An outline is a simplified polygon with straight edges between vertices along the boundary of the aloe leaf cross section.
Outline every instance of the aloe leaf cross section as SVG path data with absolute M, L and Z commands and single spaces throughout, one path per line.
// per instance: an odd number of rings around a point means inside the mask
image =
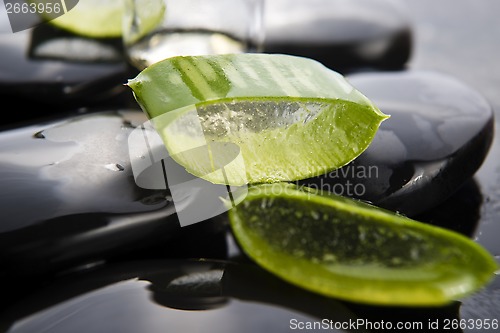
M 498 267 L 495 260 L 483 247 L 467 237 L 449 230 L 419 222 L 363 202 L 308 188 L 285 183 L 251 185 L 240 204 L 228 212 L 232 230 L 243 251 L 259 265 L 292 284 L 323 295 L 360 303 L 379 305 L 418 306 L 441 306 L 465 297 L 479 290 L 492 280 Z
M 227 55 L 188 56 L 172 57 L 151 65 L 128 82 L 138 103 L 153 122 L 171 156 L 189 172 L 212 183 L 234 185 L 298 180 L 328 172 L 349 163 L 363 152 L 371 142 L 382 121 L 387 118 L 369 99 L 356 89 L 340 74 L 309 58 L 277 54 L 231 54 Z M 223 144 L 239 147 L 238 157 L 227 163 Z

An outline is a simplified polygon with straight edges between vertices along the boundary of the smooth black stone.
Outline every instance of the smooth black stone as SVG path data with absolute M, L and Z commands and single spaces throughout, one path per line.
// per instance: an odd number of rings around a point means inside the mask
M 442 227 L 462 234 L 470 238 L 474 238 L 474 235 L 477 230 L 481 216 L 481 208 L 484 199 L 479 186 L 474 177 L 468 180 L 444 202 L 421 214 L 414 216 L 417 220 Z
M 66 61 L 70 63 L 108 63 L 112 64 L 120 63 L 124 61 L 122 40 L 118 38 L 108 38 L 104 39 L 90 38 L 75 35 L 47 24 L 43 24 L 34 28 L 31 32 L 31 41 L 29 45 L 29 49 L 28 58 L 35 60 L 41 60 L 46 59 Z
M 365 152 L 348 165 L 327 175 L 301 182 L 337 193 L 369 201 L 381 207 L 400 212 L 411 216 L 423 213 L 443 202 L 461 187 L 478 170 L 488 153 L 494 133 L 494 120 L 491 107 L 482 95 L 453 77 L 436 72 L 426 71 L 404 71 L 402 72 L 370 73 L 361 73 L 348 76 L 349 81 L 369 98 L 385 113 L 392 117 L 383 122 L 372 143 Z
M 0 132 L 0 208 L 2 215 L 0 222 L 0 262 L 3 268 L 0 275 L 21 275 L 54 271 L 91 261 L 101 260 L 160 244 L 170 239 L 180 236 L 180 229 L 192 232 L 191 237 L 205 233 L 216 232 L 220 226 L 216 223 L 201 223 L 191 228 L 180 228 L 174 205 L 167 190 L 152 190 L 138 187 L 134 180 L 129 156 L 128 137 L 132 130 L 147 120 L 142 110 L 101 111 L 35 124 Z
M 368 67 L 385 68 L 402 68 L 410 58 L 412 50 L 413 34 L 409 16 L 405 7 L 392 1 L 376 0 L 353 0 L 349 1 L 335 0 L 267 0 L 265 10 L 265 32 L 264 53 L 281 53 L 298 55 L 315 59 L 336 70 L 342 72 L 348 71 L 352 68 Z
M 342 323 L 361 318 L 376 322 L 385 321 L 396 325 L 397 321 L 421 320 L 426 324 L 430 319 L 457 318 L 458 302 L 443 308 L 410 308 L 376 307 L 344 302 L 312 293 L 287 283 L 255 265 L 223 261 L 203 260 L 173 260 L 132 262 L 104 266 L 80 275 L 63 277 L 38 290 L 27 297 L 18 297 L 0 317 L 0 326 L 6 333 L 43 331 L 50 327 L 51 333 L 66 332 L 146 332 L 150 333 L 170 331 L 185 332 L 205 331 L 210 332 L 291 332 L 291 319 L 302 322 L 326 319 L 334 323 Z M 316 327 L 312 332 L 326 330 Z M 77 316 L 68 315 L 77 311 Z M 348 328 L 344 331 L 358 331 Z
M 113 97 L 127 90 L 122 84 L 135 72 L 124 59 L 121 39 L 94 39 L 77 36 L 44 23 L 34 28 L 16 33 L 0 32 L 0 96 L 4 99 L 10 99 L 17 109 L 24 109 L 25 117 L 50 114 L 57 106 L 79 106 L 83 103 L 101 102 Z

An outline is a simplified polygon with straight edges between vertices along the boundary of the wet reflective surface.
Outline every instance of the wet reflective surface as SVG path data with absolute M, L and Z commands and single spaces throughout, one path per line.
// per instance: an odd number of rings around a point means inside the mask
M 62 332 L 89 330 L 93 332 L 136 332 L 140 331 L 155 332 L 194 332 L 207 330 L 211 332 L 259 332 L 265 330 L 276 332 L 289 332 L 293 327 L 327 318 L 322 325 L 333 331 L 352 331 L 367 332 L 366 326 L 361 325 L 355 329 L 335 329 L 335 323 L 350 323 L 362 318 L 366 321 L 382 320 L 396 324 L 395 313 L 398 320 L 419 319 L 427 325 L 427 320 L 439 320 L 457 318 L 460 302 L 441 308 L 411 310 L 362 306 L 319 296 L 282 282 L 272 275 L 253 265 L 223 261 L 212 261 L 175 260 L 171 261 L 147 261 L 116 264 L 96 269 L 77 279 L 59 279 L 56 284 L 11 305 L 0 321 L 0 328 L 7 332 L 30 332 L 39 331 Z M 318 328 L 311 331 L 322 331 Z
M 500 98 L 496 88 L 500 83 L 500 68 L 496 66 L 497 60 L 492 54 L 498 51 L 498 44 L 494 41 L 498 40 L 499 25 L 496 17 L 490 13 L 500 9 L 496 1 L 486 0 L 473 3 L 466 1 L 459 3 L 447 0 L 438 2 L 424 1 L 417 3 L 405 0 L 414 16 L 414 24 L 417 34 L 415 55 L 409 65 L 414 68 L 433 70 L 452 75 L 481 93 L 493 107 L 495 118 L 495 126 L 498 130 L 498 120 L 500 116 Z M 478 208 L 477 227 L 473 229 L 472 237 L 492 253 L 500 264 L 500 243 L 497 238 L 500 233 L 500 159 L 500 138 L 497 133 L 494 137 L 488 156 L 474 177 L 482 197 Z M 460 314 L 462 318 L 500 318 L 499 295 L 500 285 L 498 275 L 495 281 L 482 292 L 464 301 Z M 443 215 L 451 225 L 455 225 L 455 215 Z M 464 211 L 464 207 L 457 202 L 452 204 L 456 211 Z M 470 203 L 478 199 L 471 193 L 466 200 Z M 464 332 L 480 332 L 480 329 L 465 329 Z M 463 15 L 468 12 L 467 19 L 457 19 Z M 434 7 L 432 13 L 428 12 L 428 7 Z
M 0 132 L 0 185 L 3 190 L 0 199 L 3 217 L 0 224 L 0 260 L 6 269 L 3 275 L 10 275 L 38 273 L 76 263 L 80 260 L 103 260 L 116 253 L 126 253 L 145 246 L 144 239 L 150 237 L 152 243 L 168 240 L 178 236 L 180 227 L 170 195 L 165 188 L 158 190 L 149 190 L 137 186 L 133 178 L 128 150 L 128 137 L 134 128 L 146 120 L 143 112 L 136 110 L 118 110 L 76 115 L 56 121 L 52 120 Z M 217 226 L 213 224 L 195 227 L 206 232 Z
M 348 76 L 349 81 L 369 98 L 386 114 L 392 117 L 382 123 L 372 143 L 364 153 L 347 166 L 323 176 L 302 183 L 331 191 L 341 195 L 345 195 L 369 201 L 379 206 L 409 215 L 414 215 L 425 212 L 443 202 L 477 171 L 488 154 L 494 133 L 494 120 L 492 108 L 489 103 L 480 93 L 453 77 L 438 72 L 413 70 L 384 73 L 359 73 Z
M 76 116 L 68 119 L 29 126 L 2 132 L 0 160 L 2 172 L 3 187 L 10 189 L 1 195 L 7 218 L 2 221 L 0 232 L 13 231 L 39 222 L 69 215 L 104 212 L 113 213 L 130 213 L 155 210 L 167 205 L 164 192 L 143 191 L 135 185 L 129 163 L 127 140 L 128 136 L 133 129 L 130 119 L 136 118 L 138 123 L 146 120 L 140 112 L 115 111 Z M 26 196 L 30 191 L 33 197 Z
M 127 91 L 122 85 L 131 74 L 136 72 L 124 60 L 121 39 L 103 39 L 97 40 L 74 35 L 46 24 L 39 25 L 34 28 L 15 33 L 11 33 L 8 26 L 0 26 L 0 48 L 1 52 L 0 73 L 0 97 L 11 100 L 13 105 L 24 110 L 23 116 L 15 112 L 10 116 L 9 122 L 41 117 L 64 111 L 69 107 L 94 106 L 98 104 L 102 105 Z M 4 6 L 0 6 L 0 20 L 7 20 Z M 4 119 L 2 123 L 8 121 Z
M 364 67 L 389 68 L 400 68 L 404 66 L 410 57 L 413 41 L 413 33 L 410 22 L 410 14 L 405 6 L 397 1 L 385 0 L 372 1 L 368 0 L 312 0 L 308 1 L 294 0 L 266 0 L 266 33 L 264 49 L 267 53 L 290 53 L 315 59 L 339 71 L 344 71 L 354 68 Z
M 93 135 L 87 136 L 75 129 L 73 110 L 97 103 L 92 92 L 89 99 L 58 100 L 54 109 L 46 107 L 52 101 L 34 102 L 25 97 L 35 90 L 42 95 L 61 90 L 52 68 L 43 79 L 51 81 L 44 85 L 36 82 L 18 94 L 16 82 L 2 83 L 2 98 L 14 98 L 18 121 L 33 117 L 33 124 L 14 125 L 0 133 L 0 179 L 4 190 L 1 195 L 0 244 L 2 264 L 0 272 L 0 332 L 108 332 L 112 331 L 131 332 L 197 332 L 291 332 L 291 320 L 305 322 L 326 319 L 341 323 L 358 317 L 373 322 L 428 322 L 438 320 L 442 327 L 445 319 L 500 319 L 500 281 L 498 277 L 481 292 L 440 309 L 372 307 L 323 298 L 292 287 L 263 271 L 242 255 L 231 236 L 200 223 L 168 236 L 171 208 L 165 196 L 154 196 L 162 191 L 146 190 L 135 187 L 127 160 L 118 152 L 124 152 L 120 135 L 128 132 L 133 121 L 123 123 L 123 111 L 129 112 L 130 95 L 104 93 L 97 99 L 104 112 L 75 121 Z M 436 71 L 456 79 L 483 96 L 493 108 L 497 125 L 500 109 L 500 70 L 497 64 L 499 25 L 496 13 L 500 11 L 497 0 L 465 1 L 395 1 L 407 7 L 415 38 L 412 56 L 405 66 L 412 70 Z M 428 206 L 414 214 L 417 219 L 458 231 L 469 236 L 487 248 L 500 261 L 500 224 L 500 138 L 495 134 L 488 154 L 480 166 L 484 153 L 477 143 L 464 155 L 474 159 L 463 162 L 463 174 L 457 165 L 448 166 L 460 184 L 450 182 L 451 188 L 442 188 L 448 199 L 437 205 L 428 205 L 425 200 L 438 192 L 433 189 L 410 204 L 415 207 Z M 18 59 L 27 49 L 28 34 L 0 38 L 2 61 L 0 78 L 5 78 L 14 67 L 35 76 L 37 69 Z M 477 132 L 484 148 L 487 142 L 486 119 L 475 113 L 475 118 L 453 123 L 465 137 Z M 351 76 L 367 89 L 376 93 L 377 84 L 368 82 L 372 77 L 383 79 L 391 87 L 395 86 L 389 74 L 379 73 L 372 67 L 364 73 L 364 64 Z M 460 139 L 450 139 L 434 149 L 436 159 L 451 151 L 462 154 Z M 108 63 L 87 71 L 85 75 L 115 73 L 116 68 Z M 434 103 L 445 108 L 458 102 L 445 99 L 427 100 L 427 105 Z M 38 47 L 32 49 L 38 56 L 55 57 L 54 51 Z M 39 121 L 40 113 L 49 114 L 58 111 L 57 120 Z M 67 60 L 52 60 L 48 62 L 59 70 Z M 91 91 L 105 92 L 104 86 L 90 84 Z M 46 129 L 57 124 L 71 130 L 66 131 Z M 399 109 L 385 99 L 379 101 L 392 110 Z M 412 154 L 431 151 L 418 145 Z M 397 157 L 403 152 L 396 147 L 389 152 Z M 102 136 L 106 137 L 106 144 L 92 142 Z M 309 52 L 308 48 L 295 48 L 297 54 Z M 199 262 L 199 258 L 225 260 Z M 425 124 L 417 119 L 411 119 L 416 126 Z M 19 273 L 25 277 L 13 279 L 10 275 Z M 431 91 L 440 97 L 440 86 Z M 477 329 L 451 330 L 468 332 L 481 331 Z M 197 258 L 196 263 L 179 258 Z M 20 42 L 23 51 L 14 51 Z M 397 51 L 408 54 L 408 48 Z M 88 155 L 96 162 L 85 160 Z M 473 178 L 466 179 L 476 169 Z

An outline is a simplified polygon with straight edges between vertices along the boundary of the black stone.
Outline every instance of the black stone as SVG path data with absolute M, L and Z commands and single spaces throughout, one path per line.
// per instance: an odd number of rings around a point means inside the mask
M 420 321 L 425 325 L 431 320 L 458 319 L 458 303 L 438 308 L 401 308 L 366 306 L 342 301 L 312 293 L 287 283 L 255 265 L 213 260 L 150 260 L 121 263 L 103 266 L 75 276 L 69 275 L 60 278 L 25 297 L 18 297 L 15 302 L 10 303 L 0 320 L 0 329 L 8 333 L 43 331 L 49 330 L 53 333 L 66 332 L 160 332 L 170 331 L 183 332 L 196 332 L 201 326 L 208 332 L 288 332 L 298 325 L 326 320 L 323 325 L 333 325 L 321 328 L 307 329 L 308 333 L 334 329 L 336 324 L 348 325 L 360 318 L 376 323 L 384 322 L 396 326 L 397 322 L 413 322 Z M 343 326 L 346 331 L 359 331 L 351 326 Z
M 16 107 L 16 112 L 11 112 L 11 118 L 16 121 L 45 116 L 54 114 L 58 111 L 85 106 L 92 106 L 98 103 L 102 106 L 104 102 L 130 91 L 122 85 L 137 72 L 125 61 L 121 39 L 95 39 L 78 36 L 54 27 L 49 24 L 43 24 L 34 28 L 15 33 L 0 33 L 0 52 L 2 61 L 0 63 L 0 99 L 7 100 Z
M 413 33 L 408 13 L 405 7 L 392 1 L 376 0 L 353 0 L 349 1 L 335 0 L 312 0 L 308 1 L 294 0 L 267 0 L 265 10 L 265 34 L 264 53 L 281 53 L 297 55 L 315 59 L 336 70 L 342 72 L 348 71 L 352 68 L 368 67 L 387 68 L 401 68 L 407 63 L 412 51 Z
M 372 143 L 365 152 L 348 165 L 327 175 L 307 180 L 300 183 L 323 188 L 339 194 L 366 200 L 382 207 L 409 215 L 421 214 L 443 202 L 460 188 L 478 170 L 488 153 L 494 133 L 494 119 L 491 107 L 482 95 L 453 77 L 441 73 L 428 71 L 405 71 L 401 72 L 369 73 L 353 74 L 347 78 L 352 84 L 369 98 L 385 113 L 392 117 L 383 122 Z
M 128 262 L 123 264 L 103 266 L 79 276 L 66 276 L 37 291 L 27 298 L 20 297 L 11 303 L 0 319 L 0 328 L 4 332 L 44 331 L 57 320 L 58 324 L 51 328 L 51 332 L 79 332 L 85 328 L 93 332 L 163 332 L 168 331 L 193 332 L 204 326 L 211 332 L 235 332 L 234 324 L 238 323 L 238 332 L 276 332 L 287 331 L 289 319 L 312 320 L 317 313 L 335 320 L 347 320 L 354 316 L 345 307 L 335 300 L 318 296 L 283 282 L 258 267 L 217 261 L 180 260 Z M 77 316 L 65 316 L 66 311 L 71 311 L 75 306 L 80 309 Z M 119 316 L 120 320 L 109 320 L 110 312 Z M 147 311 L 149 320 L 137 321 Z
M 0 132 L 0 208 L 2 215 L 0 222 L 0 263 L 3 268 L 0 275 L 42 274 L 97 260 L 104 260 L 124 254 L 133 255 L 135 251 L 166 243 L 185 234 L 195 240 L 197 235 L 219 231 L 220 225 L 209 221 L 188 227 L 180 228 L 174 205 L 166 188 L 153 190 L 137 186 L 134 179 L 129 156 L 128 136 L 134 128 L 146 120 L 143 111 L 125 111 L 98 111 L 30 125 Z

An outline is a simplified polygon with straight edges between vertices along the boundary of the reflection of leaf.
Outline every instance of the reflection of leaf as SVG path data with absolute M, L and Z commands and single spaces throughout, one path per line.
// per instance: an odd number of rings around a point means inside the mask
M 123 13 L 123 5 L 122 1 L 110 0 L 84 0 L 80 1 L 74 0 L 69 1 L 65 0 L 60 3 L 67 5 L 63 7 L 65 14 L 53 19 L 50 13 L 43 12 L 44 18 L 50 18 L 46 21 L 57 27 L 82 36 L 97 38 L 113 38 L 120 37 L 122 29 L 121 24 Z M 46 0 L 31 0 L 40 3 L 46 2 Z
M 124 0 L 124 4 L 126 9 L 123 14 L 123 21 L 122 25 L 124 29 L 122 32 L 125 45 L 130 45 L 136 43 L 143 37 L 160 25 L 160 23 L 164 20 L 164 16 L 166 11 L 165 2 L 163 1 L 139 0 Z
M 32 59 L 46 59 L 61 60 L 73 62 L 92 63 L 98 62 L 103 63 L 109 62 L 115 63 L 124 61 L 121 40 L 117 39 L 102 39 L 88 38 L 72 34 L 72 33 L 58 29 L 48 25 L 40 25 L 33 29 L 32 34 L 31 42 L 29 46 L 29 57 Z

